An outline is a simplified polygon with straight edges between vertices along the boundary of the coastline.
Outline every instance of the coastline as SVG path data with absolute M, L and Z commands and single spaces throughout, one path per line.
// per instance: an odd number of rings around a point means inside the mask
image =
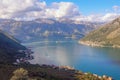
M 75 75 L 74 75 L 79 80 L 79 78 L 81 78 L 81 77 L 90 77 L 90 76 L 98 79 L 98 80 L 104 79 L 104 80 L 113 80 L 113 78 L 106 75 L 99 76 L 99 75 L 93 73 L 89 73 L 89 72 L 81 72 L 81 71 L 77 70 L 72 67 L 69 66 L 55 66 L 55 65 L 47 65 L 47 64 L 41 64 L 41 65 L 39 65 L 40 68 L 42 68 L 42 69 L 45 68 L 46 70 L 47 68 L 52 69 L 52 71 L 58 71 L 59 70 L 59 72 L 63 72 L 64 70 L 65 72 L 70 72 L 70 73 L 67 74 L 70 74 L 72 70 L 73 72 L 75 72 Z M 81 44 L 88 45 L 88 46 L 93 46 L 93 47 L 96 46 L 99 47 L 100 45 L 94 43 L 94 44 L 89 44 L 90 43 L 90 41 L 87 41 L 87 43 L 83 41 L 83 42 L 80 42 Z M 29 64 L 29 65 L 34 65 L 34 64 Z M 101 47 L 103 47 L 102 45 Z M 27 52 L 29 52 L 29 50 Z M 80 77 L 78 78 L 78 77 Z M 92 42 L 91 43 L 92 43 Z M 73 75 L 72 76 L 73 76 Z
M 81 44 L 94 47 L 106 47 L 102 45 L 97 42 L 87 41 L 78 41 L 79 44 Z
M 102 42 L 98 42 L 88 41 L 80 41 L 82 40 L 78 41 L 78 43 L 83 45 L 95 47 L 102 47 L 115 48 L 120 48 L 120 45 L 118 45 L 106 46 L 106 44 Z

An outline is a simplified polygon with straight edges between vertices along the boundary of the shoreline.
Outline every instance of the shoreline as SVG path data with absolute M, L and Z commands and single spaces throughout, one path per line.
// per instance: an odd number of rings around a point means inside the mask
M 100 76 L 96 74 L 87 72 L 83 72 L 80 70 L 78 70 L 70 66 L 59 66 L 51 65 L 43 64 L 38 66 L 41 66 L 39 67 L 51 68 L 55 70 L 64 71 L 71 72 L 69 71 L 75 72 L 76 76 L 82 76 L 80 75 L 85 76 L 90 76 L 95 78 L 99 78 L 97 79 L 102 80 L 100 79 L 104 80 L 102 79 L 107 80 L 114 80 L 111 76 L 103 75 Z M 77 78 L 76 77 L 76 79 L 77 79 Z
M 73 67 L 70 66 L 55 66 L 55 65 L 47 65 L 47 64 L 41 64 L 41 65 L 39 65 L 40 67 L 44 67 L 44 68 L 51 68 L 55 70 L 60 70 L 61 72 L 63 69 L 64 71 L 72 71 L 72 70 L 79 73 L 80 70 L 75 69 Z M 84 76 L 92 76 L 95 77 L 101 80 L 101 79 L 104 79 L 104 80 L 113 80 L 112 77 L 110 77 L 106 75 L 99 76 L 100 75 L 94 74 L 94 73 L 89 73 L 89 72 L 82 72 L 82 75 L 84 75 Z M 31 51 L 29 51 L 29 49 L 27 50 L 27 52 L 25 50 L 26 54 L 31 53 Z M 95 46 L 95 45 L 97 46 L 96 44 L 93 44 L 92 46 Z M 86 44 L 86 45 L 91 46 L 89 44 Z M 83 41 L 82 44 L 85 44 Z M 32 64 L 32 65 L 35 65 L 35 64 Z M 31 64 L 31 63 L 30 63 Z
M 120 46 L 118 45 L 109 46 L 105 46 L 105 44 L 102 44 L 98 42 L 88 41 L 80 41 L 82 40 L 78 41 L 78 43 L 83 45 L 95 47 L 99 47 L 110 48 L 120 48 Z

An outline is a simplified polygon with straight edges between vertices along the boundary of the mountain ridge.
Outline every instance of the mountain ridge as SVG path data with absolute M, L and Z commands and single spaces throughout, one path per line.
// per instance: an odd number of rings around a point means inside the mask
M 56 40 L 65 39 L 73 39 L 71 38 L 79 39 L 89 32 L 95 29 L 99 25 L 104 24 L 102 23 L 98 23 L 86 22 L 82 22 L 78 24 L 76 24 L 72 21 L 74 20 L 63 19 L 65 20 L 61 20 L 45 19 L 34 19 L 36 20 L 28 21 L 23 21 L 7 20 L 0 20 L 0 29 L 1 29 L 6 32 L 7 32 L 12 35 L 16 38 L 23 42 L 33 41 L 37 41 L 43 39 L 49 39 L 53 38 L 53 40 L 58 39 Z
M 80 43 L 93 46 L 108 47 L 115 47 L 120 48 L 120 17 L 118 17 L 118 18 L 107 24 L 106 24 L 98 29 L 95 30 L 91 32 L 82 39 L 78 42 Z

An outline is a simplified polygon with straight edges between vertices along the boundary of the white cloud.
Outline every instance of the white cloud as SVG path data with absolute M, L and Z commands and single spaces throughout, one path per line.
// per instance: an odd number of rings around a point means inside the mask
M 119 16 L 120 16 L 120 14 L 114 13 L 108 13 L 106 14 L 102 17 L 101 18 L 102 21 L 111 21 Z
M 120 6 L 118 6 L 116 5 L 112 7 L 115 12 L 116 12 L 120 11 Z
M 27 13 L 34 11 L 40 11 L 44 8 L 46 7 L 46 3 L 44 2 L 39 2 L 39 0 L 0 0 L 0 18 L 17 18 L 26 16 Z
M 120 14 L 120 6 L 118 6 L 116 5 L 111 8 L 114 9 L 110 12 L 106 12 L 105 14 L 92 14 L 87 16 L 81 15 L 79 10 L 78 6 L 71 2 L 56 2 L 50 3 L 52 4 L 48 6 L 45 1 L 35 0 L 0 0 L 0 18 L 13 18 L 17 20 L 23 19 L 21 20 L 29 20 L 39 18 L 55 18 L 53 19 L 60 18 L 68 18 L 73 19 L 79 21 L 86 21 L 99 22 L 110 21 L 114 19 L 120 15 L 119 12 Z
M 81 16 L 76 16 L 71 19 L 78 21 L 83 21 L 96 22 L 109 22 L 115 19 L 120 16 L 120 6 L 115 5 L 115 6 L 112 7 L 112 10 L 107 10 L 107 12 L 105 13 L 100 14 L 102 13 L 99 14 L 91 14 L 87 16 L 81 15 L 83 16 L 79 15 Z
M 80 14 L 78 7 L 74 4 L 70 2 L 62 2 L 58 3 L 54 2 L 55 3 L 52 3 L 51 7 L 47 9 L 46 10 L 46 14 L 50 14 L 48 15 L 52 17 L 53 16 L 56 18 L 68 17 L 72 17 L 77 15 L 81 15 Z
M 93 14 L 86 16 L 77 16 L 71 19 L 78 21 L 82 21 L 95 22 L 109 22 L 113 20 L 119 16 L 120 16 L 120 14 L 114 13 L 108 13 L 104 14 Z
M 46 2 L 42 1 L 41 3 L 39 0 L 0 0 L 0 18 L 13 18 L 18 20 L 21 19 L 26 19 L 30 20 L 28 19 L 43 18 L 56 18 L 71 17 L 75 16 L 80 14 L 79 11 L 78 7 L 73 3 L 71 2 L 58 2 L 60 3 L 54 2 L 49 6 L 46 5 Z

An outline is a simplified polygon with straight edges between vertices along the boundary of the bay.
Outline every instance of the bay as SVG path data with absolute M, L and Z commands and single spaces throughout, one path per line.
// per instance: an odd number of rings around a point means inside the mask
M 120 80 L 120 49 L 116 48 L 104 48 L 92 47 L 79 44 L 78 43 L 78 42 L 73 40 L 65 41 L 54 41 L 44 40 L 46 41 L 34 42 L 29 43 L 25 43 L 23 44 L 29 47 L 32 47 L 32 49 L 34 52 L 33 57 L 34 55 L 34 59 L 30 61 L 31 63 L 36 64 L 44 64 L 60 66 L 64 65 L 65 66 L 69 66 L 73 67 L 78 70 L 80 70 L 84 72 L 88 72 L 93 73 L 99 75 L 105 75 L 113 77 L 116 80 Z

